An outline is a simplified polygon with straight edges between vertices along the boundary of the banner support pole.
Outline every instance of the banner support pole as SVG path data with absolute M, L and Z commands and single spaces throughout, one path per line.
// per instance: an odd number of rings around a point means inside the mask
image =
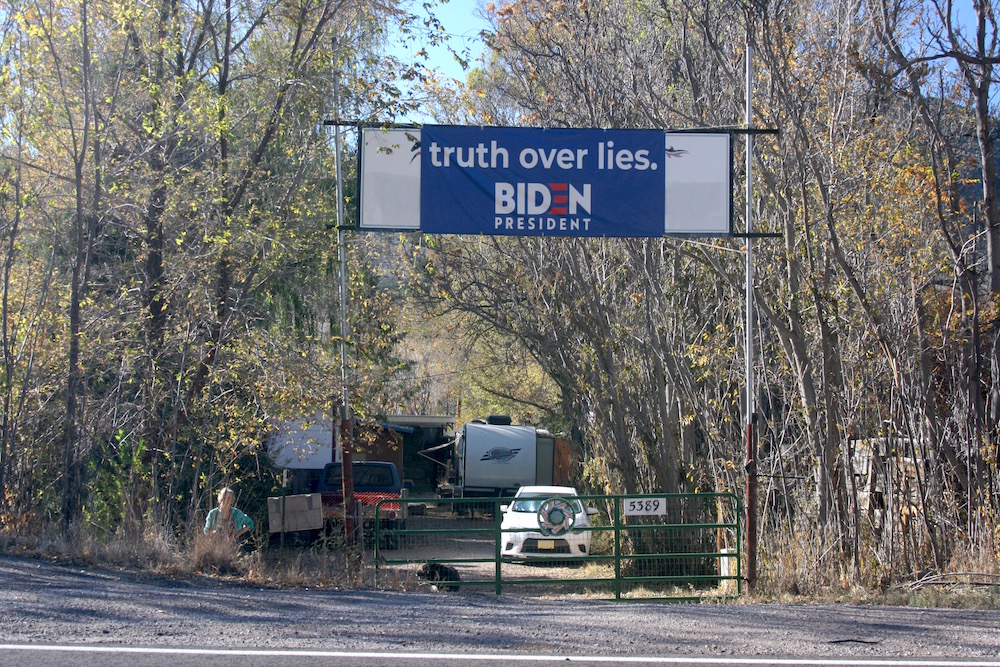
M 340 332 L 339 348 L 341 371 L 341 395 L 332 418 L 335 443 L 339 432 L 339 447 L 335 447 L 334 456 L 336 460 L 338 448 L 341 462 L 345 541 L 349 546 L 353 546 L 355 537 L 353 472 L 351 443 L 353 426 L 350 416 L 350 399 L 347 372 L 347 346 L 346 342 L 348 335 L 346 274 L 347 268 L 344 220 L 342 164 L 339 81 L 339 63 L 335 63 L 334 76 L 334 112 L 336 120 L 334 125 L 335 149 L 336 189 L 337 204 L 336 208 L 338 243 L 339 278 Z M 337 50 L 337 38 L 333 37 L 334 55 Z
M 746 226 L 745 281 L 745 351 L 746 358 L 745 373 L 746 401 L 745 441 L 746 449 L 745 469 L 746 479 L 746 538 L 747 564 L 746 573 L 748 590 L 752 591 L 756 583 L 758 539 L 757 512 L 757 472 L 754 358 L 753 321 L 754 286 L 753 247 L 753 209 L 754 205 L 752 173 L 753 149 L 753 132 L 746 133 L 746 147 L 745 222 Z M 749 131 L 752 126 L 753 66 L 753 56 L 750 31 L 750 18 L 747 14 L 745 123 Z

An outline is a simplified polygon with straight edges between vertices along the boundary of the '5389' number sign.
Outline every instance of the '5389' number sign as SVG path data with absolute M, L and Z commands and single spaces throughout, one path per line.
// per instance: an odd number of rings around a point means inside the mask
M 623 500 L 624 516 L 638 516 L 663 515 L 667 513 L 666 508 L 666 502 L 664 498 L 627 498 Z

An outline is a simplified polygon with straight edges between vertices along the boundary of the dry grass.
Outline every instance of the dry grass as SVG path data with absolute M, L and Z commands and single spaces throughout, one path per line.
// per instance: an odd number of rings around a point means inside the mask
M 885 592 L 884 599 L 887 603 L 909 606 L 926 607 L 944 607 L 974 609 L 1000 609 L 1000 554 L 993 548 L 973 549 L 965 546 L 956 550 L 943 572 L 930 572 L 912 581 L 898 583 Z
M 306 549 L 278 549 L 260 550 L 254 553 L 255 558 L 246 574 L 246 579 L 256 585 L 269 587 L 292 588 L 299 587 L 353 589 L 368 587 L 372 584 L 371 565 L 363 562 L 363 554 L 345 549 L 331 550 L 320 543 Z
M 758 559 L 758 582 L 756 588 L 756 595 L 769 595 L 771 599 L 788 601 L 807 600 L 833 601 L 846 599 L 864 602 L 865 587 L 858 582 L 855 575 L 844 558 L 837 542 L 830 536 L 803 533 L 790 540 L 787 535 L 771 536 L 771 540 L 762 542 Z
M 231 575 L 244 576 L 248 569 L 246 559 L 239 543 L 219 533 L 195 535 L 190 544 L 188 556 L 188 561 L 193 571 L 206 574 Z
M 905 566 L 883 563 L 869 551 L 863 550 L 861 561 L 857 567 L 846 557 L 833 534 L 816 535 L 799 534 L 793 539 L 786 537 L 773 538 L 761 547 L 757 588 L 744 599 L 749 602 L 764 601 L 795 602 L 839 602 L 859 604 L 888 604 L 904 606 L 985 609 L 1000 609 L 1000 562 L 997 551 L 991 544 L 978 549 L 967 545 L 957 548 L 944 568 L 939 571 L 925 571 L 913 576 Z
M 219 535 L 204 535 L 199 531 L 185 540 L 178 540 L 165 533 L 152 530 L 133 535 L 116 534 L 105 540 L 98 539 L 95 535 L 76 530 L 67 535 L 54 530 L 27 535 L 3 529 L 0 533 L 0 554 L 29 557 L 96 567 L 109 567 L 171 577 L 202 576 L 225 578 L 258 586 L 283 588 L 312 587 L 358 588 L 370 585 L 370 567 L 361 562 L 361 556 L 356 552 L 352 555 L 335 545 L 320 543 L 306 549 L 287 549 L 245 546 Z
M 182 568 L 183 562 L 179 545 L 168 535 L 156 531 L 128 534 L 118 533 L 103 541 L 92 533 L 74 529 L 67 535 L 53 529 L 25 534 L 6 530 L 0 532 L 0 554 L 45 558 L 63 562 L 166 573 Z

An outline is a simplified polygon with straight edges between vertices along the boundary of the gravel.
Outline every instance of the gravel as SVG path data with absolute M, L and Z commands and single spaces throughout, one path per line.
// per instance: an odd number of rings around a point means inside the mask
M 261 589 L 226 580 L 194 576 L 177 579 L 51 563 L 43 560 L 0 557 L 0 642 L 19 644 L 105 644 L 156 647 L 429 651 L 605 655 L 778 656 L 842 658 L 952 658 L 995 661 L 1000 659 L 1000 610 L 989 611 L 824 604 L 674 604 L 552 600 L 474 592 L 391 592 L 366 590 Z

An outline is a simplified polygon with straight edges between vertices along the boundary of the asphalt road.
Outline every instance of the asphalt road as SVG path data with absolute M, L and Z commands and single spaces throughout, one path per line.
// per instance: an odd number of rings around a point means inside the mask
M 311 667 L 315 666 L 360 667 L 384 666 L 401 667 L 467 667 L 471 665 L 529 666 L 562 665 L 570 663 L 575 667 L 606 667 L 610 665 L 639 665 L 681 667 L 696 667 L 741 665 L 745 667 L 849 667 L 979 667 L 998 664 L 967 660 L 828 658 L 794 658 L 742 657 L 718 658 L 671 656 L 626 658 L 603 656 L 547 656 L 527 654 L 464 654 L 413 654 L 393 652 L 272 651 L 252 652 L 237 650 L 153 650 L 119 651 L 86 647 L 34 647 L 30 649 L 1 646 L 0 664 L 89 667 L 96 665 L 118 667 L 150 667 L 167 664 L 173 667 L 195 667 L 209 663 L 226 667 L 262 667 L 283 664 Z
M 481 593 L 388 592 L 368 590 L 263 589 L 207 578 L 164 579 L 114 571 L 85 569 L 41 561 L 0 557 L 0 665 L 203 665 L 380 665 L 434 667 L 480 664 L 511 665 L 581 664 L 762 665 L 939 665 L 1000 664 L 1000 612 L 845 605 L 658 604 L 552 600 Z

